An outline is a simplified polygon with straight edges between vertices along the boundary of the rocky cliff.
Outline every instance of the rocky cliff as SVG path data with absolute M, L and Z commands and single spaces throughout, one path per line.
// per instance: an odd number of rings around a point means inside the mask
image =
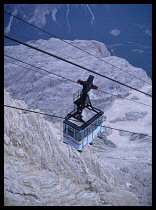
M 29 113 L 24 111 L 16 110 L 5 107 L 5 111 L 4 116 L 5 120 L 4 125 L 4 137 L 5 171 L 4 175 L 5 193 L 5 205 L 25 206 L 54 205 L 137 205 L 138 203 L 135 194 L 122 190 L 118 185 L 109 171 L 93 153 L 89 145 L 85 147 L 83 153 L 80 153 L 70 146 L 63 144 L 61 134 L 60 125 L 51 123 L 47 121 L 41 116 L 34 113 Z M 22 101 L 12 99 L 6 91 L 5 94 L 5 104 L 9 104 L 13 106 L 27 108 L 27 105 Z
M 93 146 L 87 145 L 81 154 L 72 147 L 62 143 L 62 121 L 51 117 L 46 118 L 38 114 L 26 112 L 5 107 L 4 120 L 4 152 L 5 168 L 4 179 L 5 189 L 4 193 L 5 201 L 5 205 L 26 206 L 32 205 L 37 206 L 72 205 L 117 205 L 122 206 L 147 205 L 151 205 L 151 173 L 152 175 L 151 166 L 151 137 L 126 133 L 126 132 L 109 129 L 105 129 L 103 134 L 95 139 Z M 5 56 L 5 68 L 4 77 L 5 95 L 5 104 L 25 108 L 38 110 L 47 113 L 65 117 L 67 113 L 73 109 L 73 94 L 82 88 L 80 86 L 64 79 L 41 71 L 33 67 L 19 62 Z M 111 56 L 104 44 L 94 41 L 75 40 L 69 42 L 101 58 L 107 62 L 103 62 L 56 39 L 32 41 L 29 43 L 42 49 L 63 57 L 107 76 L 151 94 L 152 89 L 150 80 L 144 70 L 133 67 L 126 60 L 113 56 Z M 104 111 L 106 118 L 104 125 L 141 133 L 147 134 L 151 136 L 152 118 L 151 113 L 151 108 L 143 105 L 121 99 L 118 99 L 114 96 L 94 90 L 90 91 L 90 97 L 94 106 Z M 49 71 L 72 80 L 82 79 L 84 80 L 88 78 L 88 72 L 28 48 L 21 45 L 5 47 L 5 54 Z M 151 98 L 142 94 L 138 93 L 118 84 L 95 75 L 94 84 L 99 86 L 99 90 L 101 90 L 131 99 L 151 106 Z M 127 72 L 144 80 L 150 84 L 148 84 L 126 73 Z M 126 72 L 124 72 L 108 64 L 108 62 L 121 68 Z

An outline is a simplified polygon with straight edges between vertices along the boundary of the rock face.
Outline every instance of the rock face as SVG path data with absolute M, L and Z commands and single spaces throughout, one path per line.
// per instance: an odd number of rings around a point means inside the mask
M 112 106 L 105 111 L 105 120 L 103 124 L 107 126 L 100 135 L 102 138 L 101 139 L 97 138 L 94 141 L 94 147 L 91 148 L 95 154 L 102 159 L 116 179 L 120 184 L 123 188 L 127 189 L 134 193 L 138 196 L 139 204 L 141 206 L 152 206 L 152 136 L 152 101 L 149 97 L 142 94 L 136 93 L 136 91 L 132 91 L 126 99 L 136 98 L 138 103 L 139 101 L 150 106 L 147 106 L 140 104 L 135 103 L 121 99 L 116 99 Z M 148 85 L 144 85 L 142 89 L 144 92 L 148 92 L 152 87 Z M 118 130 L 114 130 L 109 127 L 120 129 Z M 116 147 L 113 146 L 112 143 L 116 145 Z M 122 130 L 132 131 L 128 132 Z
M 136 121 L 141 118 L 145 118 L 143 117 L 148 113 L 146 112 L 134 112 L 130 111 L 132 112 L 127 112 L 124 117 L 118 118 L 115 119 L 110 121 L 112 123 L 114 123 L 118 121 Z
M 73 95 L 82 88 L 76 82 L 79 79 L 86 80 L 91 73 L 79 68 L 37 51 L 31 49 L 21 45 L 15 46 L 5 46 L 5 54 L 43 69 L 58 75 L 60 75 L 60 77 L 45 72 L 33 67 L 7 57 L 5 57 L 6 63 L 5 61 L 4 84 L 5 88 L 11 95 L 15 99 L 24 100 L 29 108 L 39 109 L 47 113 L 59 115 L 60 113 L 64 116 L 73 109 Z M 150 83 L 151 83 L 151 79 L 147 77 L 146 72 L 141 69 L 136 68 L 130 65 L 126 60 L 113 56 L 111 56 L 104 44 L 93 40 L 89 41 L 81 40 L 67 41 L 70 43 L 104 60 L 104 62 L 72 46 L 57 39 L 52 38 L 48 40 L 29 41 L 28 43 L 39 48 L 88 68 L 133 87 L 138 88 L 142 88 L 145 83 L 126 73 L 127 72 Z M 118 95 L 122 97 L 125 97 L 130 94 L 130 89 L 109 80 L 102 78 L 97 75 L 94 75 L 94 84 L 98 86 L 100 90 Z M 115 97 L 106 93 L 102 93 L 99 91 L 92 90 L 90 93 L 92 104 L 105 111 L 106 109 L 110 107 L 115 99 Z M 124 70 L 126 72 L 123 72 L 115 68 L 114 65 Z M 63 77 L 75 81 L 74 83 L 62 78 Z M 113 66 L 109 65 L 110 62 Z M 50 120 L 54 120 L 49 118 L 48 118 Z
M 74 149 L 74 148 L 63 143 L 61 138 L 60 125 L 51 123 L 47 121 L 41 116 L 34 113 L 30 113 L 5 107 L 4 138 L 5 170 L 4 177 L 5 191 L 4 195 L 5 199 L 5 205 L 20 206 L 37 206 L 74 205 L 82 205 L 86 206 L 99 205 L 138 205 L 137 197 L 132 193 L 120 188 L 109 171 L 93 153 L 89 145 L 84 148 L 84 152 L 80 153 Z M 5 104 L 9 104 L 13 106 L 27 108 L 27 105 L 23 101 L 13 100 L 5 91 Z
M 90 91 L 90 97 L 93 105 L 103 111 L 106 118 L 103 125 L 108 127 L 103 129 L 103 133 L 96 138 L 93 145 L 86 146 L 81 154 L 77 152 L 74 148 L 62 143 L 62 120 L 43 116 L 33 113 L 7 108 L 5 106 L 5 127 L 4 131 L 5 157 L 5 205 L 37 205 L 61 205 L 129 205 L 152 205 L 152 159 L 152 146 L 151 142 L 152 129 L 151 98 L 128 88 L 95 75 L 94 82 L 102 92 L 94 90 Z M 76 82 L 79 79 L 85 80 L 91 74 L 81 69 L 49 56 L 25 47 L 21 45 L 5 47 L 5 54 L 43 69 L 60 76 L 53 75 L 49 73 L 44 72 L 39 69 L 19 62 L 19 61 L 6 57 L 4 77 L 5 95 L 5 104 L 25 108 L 31 109 L 46 113 L 64 117 L 73 109 L 73 94 L 82 89 Z M 46 40 L 30 41 L 29 43 L 42 49 L 69 60 L 133 87 L 150 94 L 152 93 L 151 81 L 146 72 L 141 69 L 131 66 L 126 60 L 110 55 L 104 44 L 93 40 L 89 41 L 79 40 L 67 41 L 103 59 L 105 63 L 57 39 Z M 113 94 L 148 105 L 139 104 L 113 96 Z M 111 129 L 111 127 L 121 129 L 120 131 Z M 124 72 L 114 67 L 116 66 L 124 70 Z M 136 77 L 143 79 L 145 82 L 137 79 Z M 131 131 L 135 133 L 126 132 L 121 130 Z M 65 79 L 64 77 L 71 80 L 75 83 Z M 112 93 L 112 95 L 103 92 Z M 115 66 L 107 64 L 110 63 Z

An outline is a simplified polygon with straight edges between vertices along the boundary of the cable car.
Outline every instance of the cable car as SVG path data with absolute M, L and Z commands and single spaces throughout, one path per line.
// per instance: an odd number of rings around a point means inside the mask
M 104 114 L 104 112 L 92 106 L 88 93 L 91 89 L 98 89 L 98 87 L 94 85 L 93 86 L 93 82 L 94 76 L 90 75 L 86 81 L 79 80 L 76 82 L 83 86 L 83 89 L 75 94 L 74 95 L 73 99 L 74 105 L 74 109 L 72 112 L 68 113 L 63 122 L 63 142 L 67 144 L 71 145 L 76 148 L 79 152 L 82 152 L 82 148 L 86 145 L 88 144 L 92 144 L 94 142 L 92 142 L 94 137 L 101 132 L 101 126 L 103 122 Z

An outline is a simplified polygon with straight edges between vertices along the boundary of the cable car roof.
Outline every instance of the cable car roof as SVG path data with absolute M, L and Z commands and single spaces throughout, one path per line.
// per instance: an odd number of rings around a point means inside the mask
M 63 122 L 64 123 L 70 126 L 79 131 L 83 130 L 89 126 L 89 125 L 93 123 L 100 117 L 104 114 L 104 112 L 94 107 L 94 109 L 92 109 L 92 110 L 86 107 L 85 109 L 84 107 L 82 114 L 82 118 L 84 122 L 84 123 L 76 118 L 76 116 L 74 117 L 69 115 Z

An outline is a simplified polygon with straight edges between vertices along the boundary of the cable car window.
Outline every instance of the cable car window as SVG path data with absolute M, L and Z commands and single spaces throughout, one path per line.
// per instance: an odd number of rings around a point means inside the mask
M 98 120 L 98 126 L 101 125 L 102 121 L 102 120 L 101 116 Z
M 100 117 L 97 121 L 97 125 L 98 127 L 101 123 L 101 121 Z
M 84 131 L 84 136 L 85 138 L 88 134 L 88 129 L 87 127 Z
M 81 132 L 76 130 L 75 131 L 75 139 L 77 140 L 81 140 L 82 138 Z
M 63 124 L 63 133 L 66 133 L 66 126 L 67 128 L 66 124 Z
M 93 130 L 97 129 L 96 128 L 96 124 L 95 123 L 97 122 L 94 122 L 93 126 Z
M 94 131 L 98 126 L 98 121 L 97 119 L 94 123 L 93 128 Z
M 70 127 L 68 127 L 68 135 L 69 135 L 74 138 L 74 129 Z
M 96 123 L 96 129 L 99 125 L 99 120 L 97 120 Z
M 104 120 L 104 116 L 102 114 L 101 118 L 101 122 L 102 124 Z
M 88 128 L 88 133 L 89 135 L 92 131 L 92 126 L 91 124 Z
M 81 131 L 81 138 L 82 140 L 85 136 L 84 135 L 84 131 L 85 130 Z

